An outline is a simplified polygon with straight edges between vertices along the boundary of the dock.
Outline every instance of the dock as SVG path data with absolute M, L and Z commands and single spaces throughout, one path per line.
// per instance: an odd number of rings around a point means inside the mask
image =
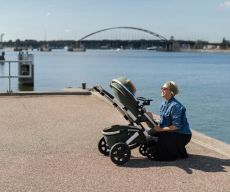
M 60 92 L 32 92 L 22 93 L 0 94 L 0 186 L 0 191 L 8 192 L 12 191 L 23 192 L 27 191 L 38 192 L 44 191 L 77 192 L 128 192 L 126 191 L 138 192 L 142 191 L 147 192 L 226 192 L 230 191 L 230 145 L 214 139 L 194 131 L 192 140 L 187 147 L 190 158 L 181 160 L 169 162 L 160 162 L 152 161 L 138 153 L 138 149 L 132 150 L 132 156 L 128 163 L 122 166 L 117 166 L 111 162 L 110 158 L 101 154 L 97 148 L 98 141 L 102 137 L 101 130 L 115 124 L 127 125 L 127 122 L 115 108 L 102 97 L 96 93 L 85 90 L 77 89 L 68 89 Z

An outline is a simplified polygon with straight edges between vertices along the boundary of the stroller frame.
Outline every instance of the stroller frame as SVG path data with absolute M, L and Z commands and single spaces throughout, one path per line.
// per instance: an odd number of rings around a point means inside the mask
M 143 122 L 148 122 L 148 125 L 152 128 L 158 124 L 149 116 L 144 108 L 145 105 L 150 105 L 151 99 L 147 99 L 142 97 L 137 98 L 129 91 L 130 90 L 117 79 L 113 79 L 110 84 L 115 96 L 114 96 L 105 90 L 100 86 L 96 86 L 91 89 L 97 92 L 108 100 L 123 116 L 129 123 L 129 126 L 133 126 L 139 129 L 136 131 L 124 142 L 120 142 L 116 143 L 110 148 L 107 144 L 104 136 L 107 135 L 119 134 L 119 131 L 114 132 L 110 133 L 103 130 L 102 132 L 103 136 L 100 140 L 98 144 L 98 148 L 101 153 L 105 155 L 109 155 L 113 163 L 118 165 L 122 165 L 129 161 L 131 154 L 131 150 L 139 146 L 139 151 L 143 156 L 147 156 L 149 159 L 153 159 L 154 153 L 153 146 L 157 141 L 157 137 L 152 129 L 148 127 L 144 127 Z M 139 137 L 146 138 L 141 142 L 135 143 L 134 141 Z M 125 101 L 126 98 L 130 100 L 131 104 Z

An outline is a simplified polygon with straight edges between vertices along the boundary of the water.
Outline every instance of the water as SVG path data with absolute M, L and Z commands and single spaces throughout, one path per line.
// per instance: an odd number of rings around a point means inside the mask
M 80 53 L 67 52 L 63 50 L 48 52 L 33 52 L 35 59 L 35 83 L 34 90 L 40 91 L 53 90 L 60 90 L 66 87 L 79 87 L 82 82 L 86 82 L 88 87 L 99 84 L 108 90 L 110 89 L 108 85 L 111 79 L 122 75 L 126 76 L 132 80 L 137 86 L 137 96 L 144 96 L 150 98 L 154 98 L 153 104 L 147 108 L 159 114 L 159 107 L 162 100 L 160 93 L 160 87 L 165 80 L 174 80 L 179 84 L 180 90 L 180 94 L 176 97 L 187 107 L 187 115 L 192 129 L 197 130 L 205 134 L 226 142 L 230 144 L 230 104 L 229 100 L 230 92 L 230 54 L 224 53 L 182 53 L 160 52 L 125 50 L 120 51 L 102 50 L 90 50 Z M 7 91 L 9 82 L 5 79 L 0 79 L 0 91 Z M 6 52 L 6 60 L 13 60 L 17 59 L 17 53 L 13 52 Z M 8 67 L 5 65 L 0 65 L 0 75 L 8 74 Z M 12 89 L 17 91 L 17 79 L 12 81 Z M 17 66 L 12 67 L 12 73 L 17 74 Z

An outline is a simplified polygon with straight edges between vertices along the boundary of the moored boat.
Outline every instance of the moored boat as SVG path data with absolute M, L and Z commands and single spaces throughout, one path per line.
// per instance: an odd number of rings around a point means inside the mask
M 50 45 L 46 44 L 42 46 L 39 50 L 43 52 L 49 52 L 53 50 L 48 46 Z

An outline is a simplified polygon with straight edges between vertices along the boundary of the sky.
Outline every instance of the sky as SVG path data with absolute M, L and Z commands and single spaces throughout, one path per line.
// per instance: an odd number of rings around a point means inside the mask
M 230 0 L 0 0 L 0 34 L 5 33 L 3 41 L 32 39 L 37 40 L 77 40 L 86 35 L 99 30 L 106 28 L 123 26 L 136 27 L 149 30 L 161 35 L 168 39 L 172 36 L 178 40 L 203 40 L 211 42 L 222 42 L 223 38 L 230 40 Z

